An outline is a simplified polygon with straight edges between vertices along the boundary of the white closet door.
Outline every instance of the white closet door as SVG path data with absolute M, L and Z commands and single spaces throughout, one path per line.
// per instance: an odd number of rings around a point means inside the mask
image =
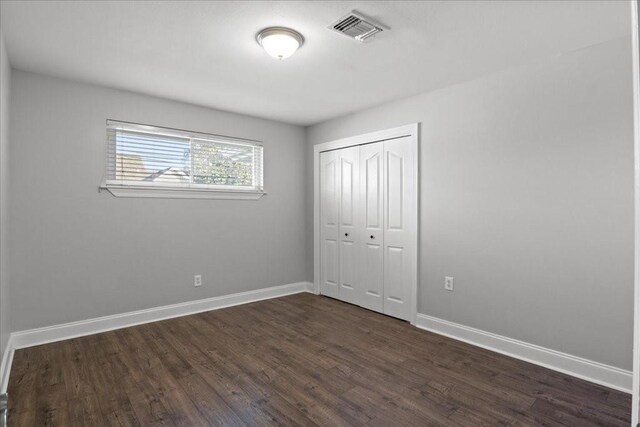
M 336 151 L 320 153 L 320 220 L 321 224 L 320 235 L 321 242 L 320 257 L 320 290 L 322 294 L 335 298 L 339 298 L 340 266 L 339 254 L 340 188 L 340 160 Z
M 339 255 L 340 260 L 339 299 L 354 304 L 359 304 L 359 297 L 358 286 L 359 282 L 358 271 L 358 258 L 357 243 L 361 226 L 359 207 L 359 183 L 360 179 L 359 162 L 359 146 L 336 150 L 339 157 L 340 173 L 340 199 L 339 240 L 340 244 Z
M 414 241 L 417 232 L 415 222 L 416 199 L 414 185 L 414 155 L 409 136 L 384 142 L 384 198 L 385 202 L 384 229 L 384 313 L 388 315 L 406 320 L 410 320 L 412 312 L 410 304 L 413 298 L 411 294 L 414 266 L 414 260 L 416 256 Z
M 384 293 L 383 286 L 383 254 L 383 214 L 384 210 L 383 191 L 383 142 L 362 145 L 360 149 L 360 210 L 363 223 L 359 247 L 361 279 L 360 306 L 383 313 L 383 297 Z
M 320 264 L 319 268 L 320 290 L 322 294 L 405 320 L 411 320 L 415 302 L 415 274 L 417 250 L 417 213 L 416 152 L 417 148 L 409 136 L 395 139 L 320 153 Z

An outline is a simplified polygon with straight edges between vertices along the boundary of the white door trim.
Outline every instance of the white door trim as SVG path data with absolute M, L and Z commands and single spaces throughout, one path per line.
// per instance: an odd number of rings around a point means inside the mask
M 314 293 L 319 294 L 320 290 L 320 216 L 319 208 L 320 204 L 320 152 L 327 151 L 403 137 L 410 137 L 410 141 L 413 152 L 414 170 L 415 170 L 413 186 L 416 192 L 416 207 L 412 210 L 414 217 L 412 222 L 415 233 L 413 233 L 411 245 L 416 256 L 412 277 L 411 304 L 412 309 L 411 316 L 411 324 L 416 324 L 417 314 L 418 262 L 419 258 L 418 243 L 419 230 L 418 226 L 419 194 L 419 152 L 418 148 L 419 138 L 419 123 L 415 123 L 402 126 L 336 140 L 314 145 L 313 163 L 314 175 Z
M 635 220 L 634 269 L 634 329 L 632 403 L 632 426 L 636 426 L 640 421 L 640 304 L 640 180 L 640 64 L 640 48 L 639 19 L 640 0 L 630 0 L 632 35 L 633 82 L 634 126 L 634 178 Z

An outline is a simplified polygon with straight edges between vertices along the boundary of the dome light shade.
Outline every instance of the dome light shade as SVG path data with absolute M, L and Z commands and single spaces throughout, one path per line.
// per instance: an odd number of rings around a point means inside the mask
M 301 34 L 291 29 L 282 27 L 270 27 L 264 29 L 257 34 L 256 38 L 258 42 L 270 56 L 281 60 L 289 57 L 294 54 L 299 47 L 304 43 L 304 39 Z

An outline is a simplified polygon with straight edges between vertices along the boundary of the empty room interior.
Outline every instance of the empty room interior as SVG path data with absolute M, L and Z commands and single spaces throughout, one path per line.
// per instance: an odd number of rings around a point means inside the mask
M 0 1 L 0 427 L 35 426 L 640 426 L 640 77 L 637 0 L 595 1 Z

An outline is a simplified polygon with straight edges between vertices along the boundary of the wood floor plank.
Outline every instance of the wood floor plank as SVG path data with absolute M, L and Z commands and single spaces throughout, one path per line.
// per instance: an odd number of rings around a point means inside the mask
M 86 358 L 89 374 L 89 380 L 96 394 L 100 408 L 100 415 L 105 425 L 114 426 L 136 426 L 140 425 L 136 417 L 130 401 L 124 392 L 118 378 L 115 377 L 111 365 L 110 356 L 101 349 L 102 341 L 98 335 L 87 336 L 76 340 L 82 352 Z
M 307 294 L 295 295 L 187 316 L 16 351 L 9 383 L 9 426 L 175 426 L 238 426 L 269 425 L 304 426 L 326 425 L 401 426 L 533 426 L 589 425 L 628 426 L 630 422 L 630 395 L 412 327 L 405 322 L 324 297 Z
M 87 393 L 68 400 L 68 409 L 71 425 L 78 426 L 93 426 L 98 427 L 104 425 L 103 418 L 100 411 L 100 405 L 97 396 L 93 393 Z

